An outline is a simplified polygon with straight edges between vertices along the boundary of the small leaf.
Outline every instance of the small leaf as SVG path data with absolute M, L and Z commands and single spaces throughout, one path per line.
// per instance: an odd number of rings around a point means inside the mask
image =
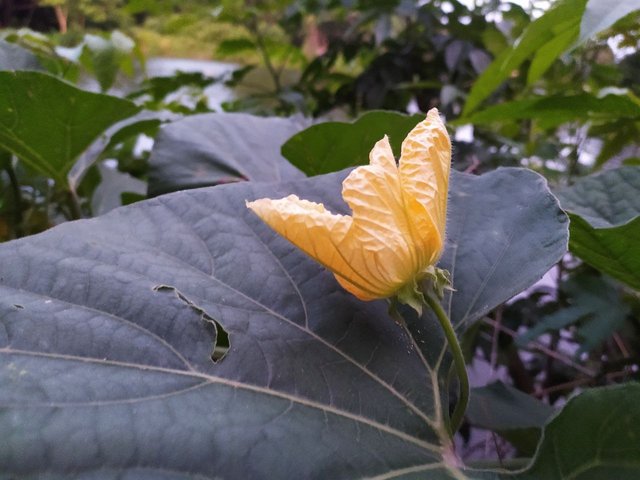
M 554 411 L 552 407 L 510 386 L 500 382 L 495 382 L 484 387 L 474 388 L 472 392 L 471 399 L 467 416 L 472 424 L 495 431 L 500 431 L 529 428 L 542 428 Z
M 119 31 L 116 30 L 111 33 L 110 38 L 104 38 L 100 36 L 91 34 L 86 34 L 82 45 L 82 52 L 79 58 L 80 62 L 90 71 L 93 72 L 100 85 L 101 91 L 105 92 L 112 87 L 120 71 L 132 75 L 133 66 L 131 56 L 134 51 L 135 44 L 132 39 Z
M 495 382 L 487 386 L 471 389 L 470 402 L 466 415 L 467 419 L 472 425 L 490 430 L 498 433 L 518 448 L 520 455 L 533 453 L 540 437 L 543 426 L 555 410 L 548 405 L 508 385 L 499 382 Z
M 292 137 L 282 147 L 282 155 L 297 167 L 308 175 L 314 175 L 333 172 L 350 167 L 369 163 L 369 153 L 373 145 L 387 134 L 394 152 L 399 157 L 401 143 L 413 127 L 419 122 L 424 119 L 424 115 L 418 115 L 408 116 L 394 112 L 382 111 L 372 111 L 364 114 L 353 123 L 335 122 L 328 122 L 314 125 Z
M 214 83 L 219 82 L 218 78 L 207 76 L 200 72 L 187 72 L 177 71 L 174 75 L 168 76 L 156 76 L 146 79 L 139 85 L 138 89 L 128 94 L 126 98 L 133 99 L 144 98 L 147 94 L 153 99 L 147 102 L 152 104 L 163 101 L 169 94 L 176 92 L 182 88 L 187 87 L 203 89 Z
M 562 207 L 570 213 L 571 223 L 570 249 L 575 254 L 594 267 L 635 288 L 640 290 L 640 167 L 627 166 L 583 178 L 570 187 L 558 192 Z
M 303 119 L 266 118 L 238 113 L 196 115 L 165 125 L 157 136 L 150 158 L 149 195 L 153 196 L 182 189 L 194 188 L 244 180 L 261 181 L 276 181 L 303 178 L 303 174 L 285 160 L 280 154 L 280 145 L 306 125 Z
M 244 53 L 249 50 L 254 52 L 257 48 L 256 44 L 249 38 L 234 38 L 232 39 L 226 39 L 220 42 L 216 51 L 219 56 L 226 57 L 236 55 L 242 53 Z

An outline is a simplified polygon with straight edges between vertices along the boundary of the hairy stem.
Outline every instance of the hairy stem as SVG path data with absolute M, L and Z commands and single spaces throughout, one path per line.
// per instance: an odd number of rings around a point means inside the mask
M 468 405 L 470 389 L 468 375 L 462 350 L 454 329 L 449 318 L 440 304 L 431 294 L 426 294 L 424 297 L 427 305 L 432 309 L 439 321 L 452 352 L 454 365 L 459 381 L 459 397 L 450 419 L 450 432 L 452 437 L 462 424 L 463 418 Z

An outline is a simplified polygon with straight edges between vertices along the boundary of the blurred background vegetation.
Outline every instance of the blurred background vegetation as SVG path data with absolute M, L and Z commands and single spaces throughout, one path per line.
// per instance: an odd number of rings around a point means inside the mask
M 528 2 L 433 0 L 266 0 L 262 1 L 148 0 L 3 0 L 0 15 L 0 106 L 11 105 L 0 113 L 0 242 L 33 234 L 70 219 L 93 216 L 157 193 L 216 183 L 169 180 L 152 158 L 188 163 L 180 144 L 169 142 L 171 128 L 190 115 L 214 112 L 243 112 L 263 116 L 293 117 L 302 126 L 330 120 L 348 122 L 371 110 L 393 111 L 353 125 L 352 136 L 391 131 L 400 139 L 415 121 L 402 116 L 437 108 L 446 116 L 454 141 L 454 168 L 475 175 L 503 166 L 525 166 L 543 174 L 572 219 L 571 253 L 534 288 L 502 306 L 468 331 L 465 340 L 470 368 L 480 384 L 502 379 L 508 386 L 478 388 L 475 401 L 499 403 L 508 387 L 516 413 L 537 411 L 541 422 L 575 390 L 638 379 L 640 355 L 640 173 L 640 102 L 640 1 L 573 0 Z M 477 403 L 469 410 L 468 425 L 490 431 L 479 443 L 468 437 L 468 456 L 486 453 L 488 441 L 497 456 L 532 452 L 542 425 L 507 424 Z M 366 155 L 331 164 L 340 169 L 366 160 Z M 74 114 L 73 125 L 66 114 L 71 101 L 87 106 Z M 300 160 L 295 165 L 309 175 L 323 171 Z M 232 181 L 247 179 L 248 175 L 225 165 Z M 182 141 L 200 142 L 187 132 Z M 154 138 L 164 130 L 167 136 L 154 144 Z M 313 149 L 313 136 L 303 137 L 304 141 Z

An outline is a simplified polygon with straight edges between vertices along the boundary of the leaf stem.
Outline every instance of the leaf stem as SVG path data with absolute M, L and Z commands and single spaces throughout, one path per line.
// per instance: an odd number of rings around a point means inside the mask
M 451 321 L 438 301 L 429 293 L 424 295 L 426 304 L 432 309 L 439 321 L 452 352 L 454 365 L 459 381 L 459 386 L 460 394 L 450 419 L 450 432 L 452 437 L 462 424 L 463 417 L 468 405 L 470 388 L 468 375 L 465 364 L 464 356 Z
M 19 182 L 11 160 L 9 159 L 5 166 L 6 171 L 10 181 L 12 193 L 14 197 L 15 207 L 13 212 L 14 218 L 13 223 L 14 233 L 16 238 L 24 237 L 24 232 L 23 225 L 24 221 L 23 216 L 23 209 L 22 194 Z
M 69 189 L 66 193 L 67 197 L 67 201 L 70 213 L 70 220 L 75 220 L 80 219 L 83 217 L 79 199 L 76 193 L 73 189 Z
M 247 28 L 253 35 L 267 71 L 271 77 L 274 84 L 275 92 L 278 95 L 282 90 L 279 74 L 272 62 L 264 42 L 264 37 L 261 31 L 256 18 L 255 17 L 250 19 L 247 24 Z

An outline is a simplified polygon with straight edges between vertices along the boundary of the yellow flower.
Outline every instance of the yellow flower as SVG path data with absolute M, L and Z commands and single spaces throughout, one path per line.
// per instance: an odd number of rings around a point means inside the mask
M 361 300 L 371 300 L 398 295 L 401 300 L 417 288 L 417 282 L 434 271 L 433 267 L 440 257 L 444 246 L 447 197 L 451 155 L 450 139 L 436 109 L 428 111 L 426 119 L 417 125 L 403 141 L 399 166 L 395 160 L 387 136 L 376 143 L 370 154 L 370 164 L 354 169 L 343 182 L 342 196 L 352 211 L 352 216 L 334 214 L 325 209 L 324 205 L 301 199 L 294 195 L 276 200 L 266 198 L 247 203 L 248 207 L 273 229 L 334 273 L 341 286 Z

